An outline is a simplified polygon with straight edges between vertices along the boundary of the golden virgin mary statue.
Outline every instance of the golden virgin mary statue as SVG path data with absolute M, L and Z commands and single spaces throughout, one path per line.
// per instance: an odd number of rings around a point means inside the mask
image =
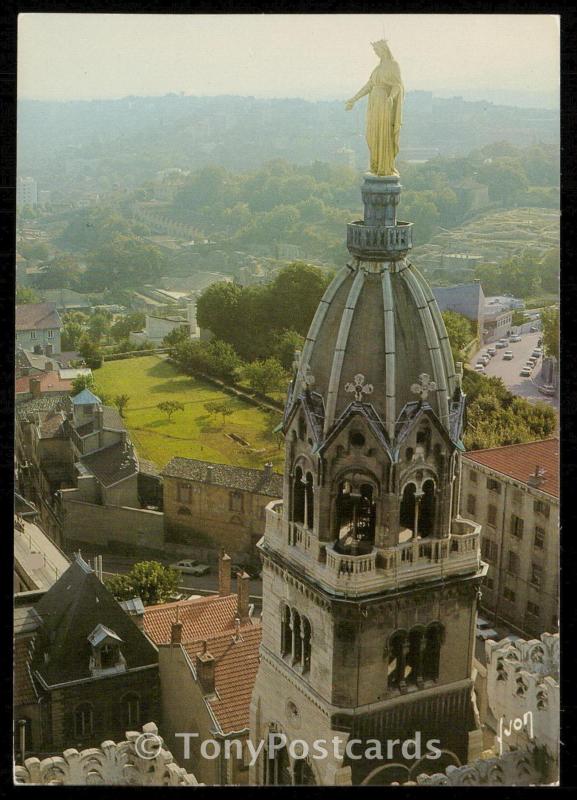
M 373 71 L 368 81 L 355 96 L 346 102 L 346 109 L 351 111 L 356 101 L 369 94 L 366 122 L 366 139 L 370 153 L 370 170 L 373 174 L 381 176 L 398 175 L 395 165 L 395 159 L 398 154 L 404 92 L 399 66 L 393 56 L 385 39 L 371 44 L 381 62 Z

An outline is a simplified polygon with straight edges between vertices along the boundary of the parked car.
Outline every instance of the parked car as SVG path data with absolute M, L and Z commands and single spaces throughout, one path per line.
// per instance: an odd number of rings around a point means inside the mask
M 532 357 L 539 359 L 542 355 L 542 350 L 539 348 L 535 348 L 532 352 Z
M 521 341 L 522 340 L 522 336 L 518 334 L 517 334 L 510 336 L 510 343 L 516 343 Z
M 521 369 L 520 373 L 521 377 L 530 377 L 532 371 L 530 367 L 525 366 Z
M 527 360 L 526 365 L 531 366 L 531 368 L 534 368 L 538 360 L 533 357 L 531 357 Z
M 503 360 L 512 360 L 514 357 L 514 355 L 512 351 L 508 350 L 506 350 L 503 355 Z
M 487 366 L 491 359 L 488 355 L 485 354 L 481 356 L 479 360 L 484 366 Z
M 482 362 L 478 362 L 475 367 L 475 371 L 481 373 L 485 373 L 485 366 Z
M 171 568 L 181 572 L 182 573 L 197 576 L 201 576 L 209 574 L 211 570 L 209 565 L 201 563 L 193 559 L 184 559 L 186 560 L 181 560 L 176 563 L 170 565 Z
M 509 343 L 509 339 L 500 339 L 496 344 L 496 348 L 502 349 L 507 347 Z
M 539 326 L 535 325 L 531 325 L 529 330 L 531 331 L 529 332 L 536 332 L 539 330 Z
M 495 356 L 497 351 L 495 347 L 491 347 L 487 349 L 487 353 L 492 357 Z
M 498 635 L 497 631 L 490 627 L 490 623 L 487 621 L 477 616 L 476 636 L 484 641 L 488 639 L 497 639 Z
M 550 384 L 546 384 L 548 385 L 538 386 L 538 390 L 543 394 L 547 396 L 554 396 L 555 394 L 555 387 Z

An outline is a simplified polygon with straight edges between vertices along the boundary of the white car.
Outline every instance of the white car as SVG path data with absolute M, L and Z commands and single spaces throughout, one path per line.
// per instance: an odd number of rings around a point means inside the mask
M 508 350 L 506 350 L 503 355 L 503 360 L 512 360 L 514 357 L 514 355 L 512 351 Z
M 521 377 L 530 377 L 531 375 L 531 368 L 526 366 L 521 369 L 520 374 Z
M 517 334 L 516 334 L 510 337 L 510 343 L 513 343 L 520 342 L 522 339 L 521 335 Z
M 496 344 L 496 348 L 501 349 L 505 348 L 508 346 L 509 342 L 506 340 L 499 340 Z
M 492 357 L 495 356 L 497 351 L 495 347 L 491 347 L 487 349 L 487 353 Z
M 196 576 L 202 576 L 210 573 L 210 565 L 200 563 L 196 560 L 192 559 L 182 560 L 176 563 L 170 565 L 171 568 L 185 574 Z
M 539 359 L 542 355 L 542 350 L 539 348 L 537 348 L 532 351 L 532 357 L 536 359 Z
M 475 371 L 480 373 L 484 373 L 485 371 L 485 367 L 484 363 L 480 362 L 478 362 L 475 367 Z

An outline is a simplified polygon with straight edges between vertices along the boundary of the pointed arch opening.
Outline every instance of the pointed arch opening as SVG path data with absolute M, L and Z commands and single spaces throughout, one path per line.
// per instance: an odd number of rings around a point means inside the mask
M 307 471 L 306 476 L 305 492 L 306 504 L 305 502 L 306 510 L 305 515 L 306 517 L 306 524 L 308 528 L 312 530 L 314 526 L 314 500 L 313 477 L 311 473 Z
M 413 483 L 409 483 L 404 487 L 400 509 L 400 527 L 414 532 L 416 501 L 416 485 Z
M 299 466 L 295 469 L 293 481 L 293 522 L 304 523 L 305 519 L 305 491 L 306 487 L 303 477 L 303 469 Z
M 418 532 L 420 537 L 425 537 L 432 536 L 434 532 L 436 505 L 436 494 L 434 481 L 430 479 L 424 482 L 423 487 L 423 494 L 420 503 L 419 524 L 419 528 Z
M 336 523 L 337 547 L 340 552 L 370 552 L 374 543 L 376 514 L 375 489 L 373 485 L 367 482 L 362 483 L 346 478 L 339 483 L 336 501 Z

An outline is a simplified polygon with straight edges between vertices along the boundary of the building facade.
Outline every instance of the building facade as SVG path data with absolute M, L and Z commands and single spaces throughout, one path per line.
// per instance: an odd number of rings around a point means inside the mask
M 283 500 L 268 504 L 265 534 L 258 546 L 263 560 L 263 635 L 260 664 L 251 705 L 251 736 L 255 743 L 282 734 L 287 744 L 279 749 L 267 745 L 252 772 L 252 782 L 259 784 L 385 785 L 469 761 L 483 749 L 471 678 L 479 586 L 486 569 L 480 559 L 480 525 L 458 515 L 457 495 L 464 399 L 442 318 L 429 286 L 406 257 L 411 245 L 411 224 L 395 219 L 401 188 L 397 177 L 366 176 L 362 189 L 365 219 L 348 225 L 347 244 L 352 257 L 325 292 L 312 323 L 302 352 L 297 355 L 283 422 L 286 443 Z M 344 744 L 356 739 L 356 753 L 329 751 L 324 759 L 294 758 L 289 745 L 295 740 L 331 742 L 336 735 Z M 434 737 L 440 744 L 439 757 L 434 762 L 404 746 L 418 731 L 423 743 Z M 370 759 L 365 748 L 377 739 L 386 760 Z
M 31 605 L 18 605 L 15 610 L 15 717 L 20 745 L 22 740 L 21 727 L 25 732 L 23 751 L 28 755 L 45 755 L 74 746 L 96 746 L 105 739 L 121 739 L 126 729 L 135 730 L 145 722 L 160 719 L 160 692 L 157 649 L 120 606 L 87 563 L 78 556 L 56 582 Z
M 504 622 L 529 637 L 538 636 L 545 630 L 558 631 L 559 596 L 559 439 L 553 439 L 470 452 L 463 459 L 460 505 L 461 513 L 482 525 L 482 554 L 489 567 L 483 587 L 482 607 L 495 622 Z
M 16 306 L 16 345 L 25 349 L 50 356 L 61 352 L 61 337 L 60 333 L 62 326 L 61 319 L 53 303 L 32 303 Z
M 166 541 L 186 543 L 201 558 L 216 560 L 218 553 L 222 547 L 236 560 L 246 561 L 256 555 L 255 545 L 264 532 L 266 506 L 274 498 L 279 499 L 282 495 L 283 478 L 273 471 L 272 465 L 268 464 L 261 470 L 211 463 L 198 460 L 175 457 L 163 469 L 163 501 Z

